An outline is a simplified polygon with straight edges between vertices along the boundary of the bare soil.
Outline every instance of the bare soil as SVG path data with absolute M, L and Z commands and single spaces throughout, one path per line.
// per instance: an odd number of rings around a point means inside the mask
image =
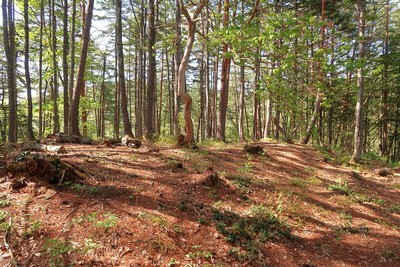
M 379 266 L 400 266 L 400 173 L 398 169 L 386 176 L 379 176 L 374 169 L 381 166 L 349 164 L 339 165 L 328 152 L 324 153 L 307 146 L 261 142 L 256 144 L 265 149 L 263 154 L 249 154 L 244 151 L 244 144 L 215 144 L 194 150 L 159 144 L 145 144 L 139 149 L 117 146 L 112 148 L 87 145 L 65 145 L 67 153 L 58 155 L 62 160 L 85 171 L 87 178 L 80 183 L 64 181 L 52 184 L 23 173 L 4 179 L 0 185 L 0 241 L 0 266 Z M 27 186 L 17 190 L 10 189 L 11 180 L 26 177 Z M 210 183 L 207 177 L 207 170 L 217 174 L 218 180 Z

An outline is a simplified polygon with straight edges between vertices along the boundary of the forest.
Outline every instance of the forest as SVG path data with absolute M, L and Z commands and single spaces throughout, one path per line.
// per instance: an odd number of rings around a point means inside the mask
M 60 132 L 97 138 L 114 137 L 128 135 L 150 139 L 169 138 L 184 133 L 187 143 L 209 139 L 233 141 L 272 139 L 336 148 L 354 154 L 353 158 L 357 160 L 363 152 L 373 152 L 393 161 L 400 160 L 399 26 L 399 7 L 397 1 L 261 1 L 203 1 L 196 3 L 189 1 L 67 1 L 10 1 L 2 2 L 1 88 L 0 140 L 14 142 L 18 140 L 32 139 Z M 187 111 L 185 107 L 188 96 L 191 100 Z
M 0 266 L 280 266 L 284 267 L 303 266 L 400 266 L 400 6 L 398 0 L 254 0 L 124 0 L 2 0 L 0 69 Z

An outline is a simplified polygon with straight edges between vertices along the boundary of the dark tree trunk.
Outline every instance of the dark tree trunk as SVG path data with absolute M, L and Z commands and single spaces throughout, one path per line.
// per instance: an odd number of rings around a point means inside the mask
M 58 100 L 58 73 L 57 50 L 57 25 L 55 5 L 55 0 L 51 0 L 51 23 L 52 31 L 51 35 L 52 39 L 51 43 L 52 45 L 52 54 L 53 74 L 52 81 L 53 89 L 52 93 L 53 107 L 53 133 L 58 133 L 60 128 L 59 127 L 59 123 Z
M 68 21 L 68 0 L 64 0 L 64 4 L 63 25 L 63 64 L 62 62 L 63 68 L 63 105 L 64 109 L 63 113 L 64 115 L 63 122 L 64 126 L 63 128 L 65 133 L 67 133 L 69 128 L 68 124 L 69 108 L 69 88 L 68 83 L 69 85 L 68 74 L 68 54 L 69 50 Z
M 156 52 L 154 48 L 156 42 L 156 38 L 155 17 L 156 17 L 154 0 L 149 0 L 148 28 L 148 75 L 147 100 L 146 105 L 147 103 L 146 111 L 147 109 L 146 124 L 146 136 L 151 139 L 154 135 L 156 131 L 155 126 L 156 117 L 155 119 L 156 104 L 156 80 L 157 76 L 156 67 L 156 59 L 155 54 Z
M 219 106 L 219 115 L 217 135 L 218 139 L 225 141 L 226 116 L 228 103 L 228 98 L 230 67 L 231 59 L 225 54 L 222 61 L 221 80 L 221 88 Z M 229 4 L 230 6 L 229 0 L 224 0 L 224 11 L 223 26 L 226 27 L 228 26 L 229 18 Z M 223 49 L 224 54 L 228 52 L 229 48 L 228 44 L 224 42 Z

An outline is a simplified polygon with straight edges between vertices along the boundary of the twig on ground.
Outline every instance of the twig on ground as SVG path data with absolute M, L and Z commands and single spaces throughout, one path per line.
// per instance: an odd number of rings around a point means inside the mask
M 4 245 L 10 255 L 11 261 L 11 265 L 16 267 L 18 266 L 16 261 L 14 255 L 13 251 L 10 245 L 8 240 L 12 224 L 12 218 L 10 218 L 9 221 L 9 227 L 5 233 L 4 240 Z

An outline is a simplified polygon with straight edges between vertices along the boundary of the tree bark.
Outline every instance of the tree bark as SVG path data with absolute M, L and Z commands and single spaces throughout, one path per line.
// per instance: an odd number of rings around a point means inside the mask
M 17 142 L 17 99 L 16 76 L 16 49 L 15 36 L 16 34 L 14 16 L 14 0 L 2 0 L 3 26 L 4 50 L 6 55 L 7 67 L 7 83 L 9 95 L 9 117 L 8 140 L 9 142 L 13 143 Z
M 82 46 L 78 71 L 76 84 L 74 90 L 73 98 L 71 104 L 70 113 L 69 120 L 70 118 L 69 125 L 70 127 L 69 134 L 81 136 L 79 129 L 79 108 L 81 91 L 82 91 L 85 84 L 84 78 L 87 56 L 88 49 L 90 36 L 90 31 L 92 19 L 94 3 L 94 0 L 89 0 L 87 8 L 86 17 L 84 25 L 84 33 L 82 42 Z

